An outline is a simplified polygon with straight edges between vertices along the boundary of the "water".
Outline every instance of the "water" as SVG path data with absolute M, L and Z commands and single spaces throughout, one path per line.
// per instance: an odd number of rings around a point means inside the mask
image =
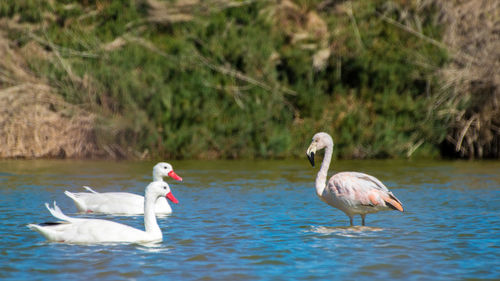
M 185 179 L 181 183 L 167 180 L 180 203 L 173 206 L 174 214 L 158 219 L 164 235 L 164 242 L 154 245 L 70 245 L 46 242 L 42 236 L 28 229 L 26 224 L 53 220 L 43 203 L 55 201 L 68 215 L 80 216 L 71 200 L 63 194 L 63 190 L 82 191 L 81 185 L 89 185 L 100 191 L 123 191 L 141 193 L 151 177 L 153 163 L 141 162 L 29 161 L 0 161 L 0 280 L 65 280 L 69 279 L 94 280 L 132 280 L 137 279 L 160 280 L 371 280 L 391 279 L 404 280 L 443 280 L 500 279 L 500 162 L 339 161 L 332 164 L 337 171 L 354 170 L 369 173 L 381 179 L 404 204 L 405 213 L 391 211 L 367 215 L 367 227 L 349 227 L 348 217 L 320 201 L 316 196 L 313 186 L 316 169 L 310 168 L 308 160 L 298 161 L 172 161 L 177 174 Z M 118 221 L 139 228 L 143 228 L 142 216 L 116 217 L 102 215 L 97 217 Z M 354 224 L 361 224 L 358 215 Z

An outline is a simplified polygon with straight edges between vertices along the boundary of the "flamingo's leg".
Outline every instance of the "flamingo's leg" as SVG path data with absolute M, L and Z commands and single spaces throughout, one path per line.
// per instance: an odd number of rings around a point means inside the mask
M 365 226 L 365 222 L 366 214 L 361 214 L 362 222 L 362 226 Z

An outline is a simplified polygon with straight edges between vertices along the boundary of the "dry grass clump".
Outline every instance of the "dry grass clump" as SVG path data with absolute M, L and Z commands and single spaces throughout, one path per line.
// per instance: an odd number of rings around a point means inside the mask
M 105 156 L 104 150 L 100 149 L 96 140 L 94 126 L 95 116 L 65 102 L 62 97 L 56 94 L 52 88 L 28 71 L 23 58 L 4 36 L 0 33 L 0 53 L 3 54 L 0 63 L 0 158 L 25 158 L 56 157 L 83 158 Z M 32 54 L 37 50 L 43 50 L 28 44 Z
M 285 0 L 283 1 L 279 1 L 269 6 L 264 10 L 262 11 L 274 25 L 291 37 L 291 42 L 297 42 L 309 39 L 316 39 L 320 40 L 325 39 L 328 35 L 328 28 L 325 22 L 312 7 L 300 6 L 289 0 Z
M 53 93 L 51 88 L 44 84 L 24 83 L 0 90 L 0 137 L 0 158 L 38 158 L 42 157 L 75 158 L 87 158 L 102 155 L 95 141 L 94 126 L 94 115 L 83 112 L 63 101 L 61 97 Z
M 315 70 L 321 70 L 325 68 L 328 60 L 331 55 L 332 51 L 329 45 L 331 35 L 328 29 L 328 26 L 324 19 L 319 15 L 315 7 L 300 6 L 290 0 L 282 0 L 271 4 L 261 12 L 280 32 L 284 32 L 289 38 L 291 44 L 305 50 L 311 50 L 315 52 L 312 57 L 313 63 L 312 65 Z
M 146 0 L 145 2 L 149 8 L 148 11 L 148 21 L 160 24 L 170 24 L 178 22 L 184 22 L 193 20 L 196 13 L 203 13 L 217 11 L 232 7 L 242 6 L 254 2 L 250 0 L 244 1 L 218 0 L 203 1 L 199 0 L 184 0 L 170 1 Z
M 443 113 L 451 115 L 451 130 L 446 139 L 461 157 L 478 158 L 489 157 L 500 158 L 500 2 L 495 0 L 479 0 L 457 1 L 438 1 L 442 11 L 445 30 L 443 41 L 448 45 L 452 55 L 452 62 L 440 71 L 443 79 L 445 94 L 439 102 L 447 105 L 446 108 L 454 109 Z

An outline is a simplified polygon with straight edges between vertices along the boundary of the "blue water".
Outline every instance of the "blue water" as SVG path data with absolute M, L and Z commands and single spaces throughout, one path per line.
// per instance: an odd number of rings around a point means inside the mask
M 43 203 L 55 201 L 70 216 L 91 216 L 78 214 L 71 200 L 63 194 L 63 190 L 82 191 L 81 185 L 89 185 L 100 191 L 122 191 L 142 193 L 151 177 L 152 162 L 20 161 L 0 161 L 0 280 L 135 280 L 383 280 L 445 280 L 500 280 L 500 162 L 339 161 L 332 164 L 336 171 L 353 170 L 372 174 L 384 182 L 404 204 L 405 213 L 391 211 L 367 215 L 367 227 L 349 227 L 348 217 L 320 201 L 316 196 L 313 186 L 316 170 L 305 160 L 298 161 L 171 161 L 177 174 L 184 178 L 183 182 L 168 181 L 174 194 L 181 203 L 173 206 L 174 214 L 158 219 L 164 235 L 164 242 L 154 245 L 70 245 L 46 242 L 42 236 L 28 229 L 25 225 L 53 220 Z M 102 215 L 97 217 L 118 221 L 139 228 L 143 228 L 142 216 L 118 217 Z M 361 224 L 358 216 L 354 224 Z

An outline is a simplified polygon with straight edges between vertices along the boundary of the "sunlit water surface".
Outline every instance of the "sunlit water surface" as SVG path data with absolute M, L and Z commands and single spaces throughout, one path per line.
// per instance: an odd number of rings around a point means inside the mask
M 100 191 L 124 191 L 142 194 L 151 177 L 152 162 L 20 161 L 0 161 L 0 280 L 132 280 L 137 279 L 180 280 L 427 280 L 500 279 L 500 162 L 340 161 L 332 164 L 336 171 L 354 170 L 372 174 L 384 182 L 404 204 L 405 213 L 391 211 L 368 215 L 366 227 L 349 227 L 348 218 L 341 212 L 326 205 L 316 197 L 313 185 L 316 172 L 305 159 L 300 161 L 172 161 L 176 172 L 184 178 L 183 182 L 168 181 L 180 203 L 173 206 L 174 214 L 158 219 L 164 235 L 164 242 L 154 245 L 72 245 L 46 242 L 42 236 L 28 229 L 25 224 L 54 221 L 43 204 L 55 200 L 68 215 L 82 217 L 94 216 L 78 214 L 71 200 L 63 194 L 63 190 L 82 191 L 81 185 L 89 185 Z M 143 229 L 142 216 L 118 217 L 102 215 L 96 217 L 114 220 Z M 361 224 L 357 216 L 354 224 Z

